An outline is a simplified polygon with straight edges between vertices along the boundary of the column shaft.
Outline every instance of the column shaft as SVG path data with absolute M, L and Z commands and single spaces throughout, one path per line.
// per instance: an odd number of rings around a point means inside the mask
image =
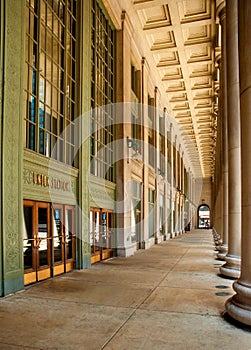
M 251 73 L 250 69 L 251 63 L 251 39 L 251 4 L 250 0 L 238 0 L 239 41 L 240 77 L 240 108 L 241 130 L 241 190 L 242 216 L 241 256 L 241 276 L 233 285 L 236 294 L 226 302 L 226 309 L 229 315 L 240 322 L 251 326 L 251 237 L 251 153 L 251 139 L 250 135 L 251 125 Z
M 228 247 L 228 148 L 227 127 L 228 129 L 227 120 L 227 92 L 226 85 L 227 81 L 226 72 L 226 11 L 224 6 L 220 13 L 220 20 L 222 31 L 222 36 L 221 71 L 221 87 L 220 85 L 221 93 L 221 106 L 222 128 L 222 136 L 223 158 L 222 174 L 223 186 L 223 243 L 220 247 L 220 251 L 217 256 L 221 259 L 225 259 L 227 253 Z
M 241 193 L 240 189 L 241 179 L 240 139 L 240 113 L 239 90 L 239 70 L 238 47 L 238 0 L 232 0 L 231 2 L 227 2 L 226 9 L 227 39 L 227 45 L 226 49 L 227 55 L 227 68 L 228 114 L 228 157 L 229 179 L 229 186 L 228 190 L 229 200 L 229 211 L 228 216 L 229 222 L 228 233 L 229 237 L 228 242 L 228 253 L 225 258 L 226 262 L 220 269 L 220 272 L 224 275 L 229 277 L 238 278 L 240 274 L 241 224 Z

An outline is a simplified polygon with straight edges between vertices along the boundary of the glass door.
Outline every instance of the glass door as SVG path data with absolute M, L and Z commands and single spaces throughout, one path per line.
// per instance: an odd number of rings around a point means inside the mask
M 24 264 L 24 285 L 32 283 L 70 271 L 74 268 L 75 258 L 75 225 L 74 206 L 62 205 L 53 205 L 51 210 L 51 203 L 38 202 L 25 200 L 24 205 L 23 246 Z
M 37 251 L 37 280 L 39 281 L 51 277 L 51 245 L 50 222 L 50 207 L 49 203 L 40 203 L 36 202 L 36 216 L 37 218 L 35 224 L 35 247 Z
M 112 232 L 113 234 L 112 226 L 113 228 L 113 215 L 112 211 L 107 210 L 103 209 L 99 209 L 93 208 L 90 212 L 90 232 L 91 254 L 91 262 L 92 264 L 105 259 L 110 258 L 113 254 L 113 245 L 114 247 L 113 237 Z
M 101 237 L 100 230 L 100 214 L 101 214 L 99 209 L 92 209 L 90 212 L 90 233 L 91 253 L 91 263 L 93 263 L 97 262 L 101 260 L 101 242 L 100 235 Z
M 35 237 L 35 206 L 34 202 L 30 201 L 24 201 L 24 211 L 23 234 L 23 245 L 24 267 L 24 284 L 28 284 L 37 281 L 36 260 Z
M 65 257 L 65 272 L 67 272 L 73 269 L 74 268 L 75 256 L 75 227 L 74 223 L 75 223 L 74 211 L 74 207 L 66 205 L 65 207 L 64 222 L 64 237 L 65 247 L 64 251 Z
M 140 242 L 142 242 L 142 239 L 140 238 L 141 232 L 140 226 L 141 220 L 141 212 L 138 210 L 136 210 L 136 249 L 138 250 L 140 247 Z
M 24 268 L 24 284 L 28 284 L 48 278 L 51 276 L 51 245 L 50 222 L 50 207 L 48 203 L 28 201 L 24 201 L 24 217 L 23 240 Z
M 57 205 L 53 204 L 53 220 L 52 224 L 53 228 L 53 253 L 52 257 L 53 265 L 53 275 L 57 275 L 71 270 L 74 268 L 75 258 L 75 247 L 74 214 L 74 207 L 65 205 Z
M 65 254 L 64 243 L 65 245 L 63 226 L 63 206 L 61 205 L 53 205 L 53 209 L 52 211 L 53 215 L 52 219 L 52 223 L 53 247 L 52 252 L 53 270 L 53 274 L 56 275 L 61 274 L 65 272 L 64 263 Z
M 113 256 L 113 244 L 112 229 L 113 225 L 112 220 L 112 212 L 107 210 L 102 210 L 101 217 L 102 221 L 101 222 L 102 244 L 102 260 L 105 259 L 109 258 Z

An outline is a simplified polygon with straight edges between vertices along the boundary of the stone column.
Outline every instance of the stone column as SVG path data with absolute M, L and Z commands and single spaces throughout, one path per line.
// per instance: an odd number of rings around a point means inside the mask
M 217 255 L 219 259 L 223 259 L 224 260 L 228 250 L 228 140 L 227 127 L 228 129 L 227 120 L 227 92 L 226 85 L 227 81 L 226 74 L 226 12 L 225 1 L 222 1 L 218 4 L 217 13 L 220 19 L 222 37 L 221 54 L 221 76 L 220 80 L 221 96 L 221 104 L 222 130 L 223 156 L 222 174 L 223 184 L 223 244 L 219 247 L 220 251 Z
M 221 111 L 220 106 L 221 108 L 221 103 L 219 103 L 219 107 L 217 114 L 217 136 L 215 150 L 215 172 L 214 177 L 215 185 L 214 198 L 215 202 L 214 207 L 214 232 L 217 239 L 217 244 L 219 247 L 222 243 L 223 222 L 223 218 L 222 193 L 222 138 L 222 122 Z M 215 59 L 217 62 L 218 67 L 220 67 L 220 55 L 219 53 Z M 219 88 L 218 95 L 219 102 L 221 101 L 221 91 Z M 219 81 L 221 78 L 216 79 Z M 220 72 L 220 69 L 217 70 Z
M 170 127 L 170 148 L 171 146 L 170 153 L 170 236 L 172 239 L 175 235 L 174 226 L 174 203 L 173 199 L 174 195 L 174 156 L 173 151 L 174 153 L 173 140 L 173 125 L 171 122 Z
M 193 183 L 193 174 L 191 170 L 190 175 L 190 201 L 191 199 L 190 208 L 190 223 L 191 221 L 190 228 L 193 229 L 194 229 L 194 213 L 193 196 L 193 192 L 194 188 Z
M 192 176 L 192 225 L 193 229 L 197 228 L 197 216 L 196 218 L 197 214 L 196 209 L 197 209 L 195 205 L 196 198 L 195 194 L 196 188 L 195 179 L 193 175 Z
M 190 224 L 191 229 L 194 229 L 194 193 L 193 195 L 194 188 L 193 175 L 192 170 L 190 174 L 191 178 L 190 182 L 191 186 L 190 196 L 191 202 L 190 209 L 191 217 L 190 222 L 191 220 L 191 226 Z
M 238 321 L 251 326 L 251 228 L 251 141 L 250 133 L 251 127 L 251 120 L 250 116 L 251 112 L 251 54 L 251 4 L 251 0 L 238 0 L 239 42 L 240 76 L 240 108 L 241 130 L 241 177 L 242 181 L 241 190 L 241 201 L 242 205 L 241 210 L 242 225 L 241 248 L 241 273 L 240 278 L 232 284 L 236 294 L 226 302 L 226 310 L 230 316 Z
M 225 258 L 226 262 L 220 269 L 220 271 L 223 275 L 234 278 L 238 278 L 240 274 L 241 232 L 241 193 L 240 189 L 241 179 L 240 137 L 240 110 L 239 87 L 239 70 L 238 47 L 238 0 L 231 0 L 226 6 L 227 41 L 227 80 L 228 102 L 228 152 L 229 182 L 229 225 L 228 232 L 229 236 L 228 245 L 228 253 Z

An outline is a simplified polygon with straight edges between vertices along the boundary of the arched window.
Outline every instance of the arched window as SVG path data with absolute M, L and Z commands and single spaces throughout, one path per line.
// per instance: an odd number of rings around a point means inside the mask
M 198 211 L 198 228 L 210 228 L 210 209 L 208 205 L 204 204 L 203 204 L 199 206 Z

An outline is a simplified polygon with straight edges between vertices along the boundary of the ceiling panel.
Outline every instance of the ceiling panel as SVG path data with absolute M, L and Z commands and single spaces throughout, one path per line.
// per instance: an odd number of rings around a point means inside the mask
M 131 0 L 140 25 L 140 29 L 149 50 L 146 55 L 149 61 L 154 62 L 152 69 L 156 70 L 160 79 L 159 89 L 162 95 L 166 97 L 168 113 L 175 118 L 182 128 L 182 133 L 191 163 L 196 171 L 201 170 L 203 177 L 209 177 L 213 175 L 215 132 L 216 132 L 214 111 L 217 107 L 215 103 L 214 91 L 218 85 L 214 83 L 215 76 L 214 51 L 215 34 L 214 1 L 208 0 Z

